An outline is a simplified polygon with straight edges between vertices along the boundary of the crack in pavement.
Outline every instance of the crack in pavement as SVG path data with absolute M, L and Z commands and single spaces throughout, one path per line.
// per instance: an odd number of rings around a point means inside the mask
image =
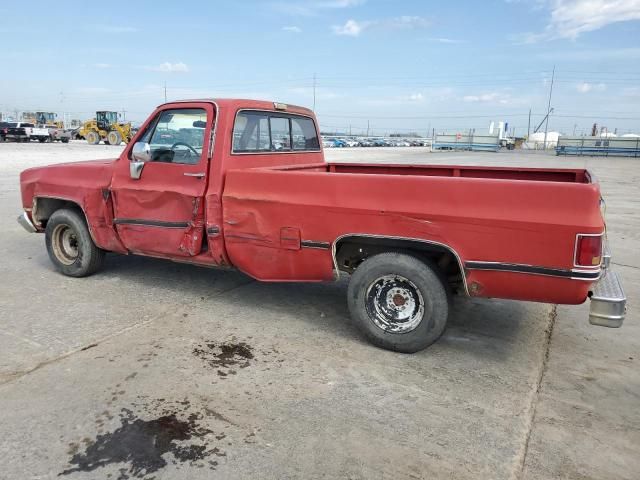
M 532 390 L 531 400 L 525 412 L 527 416 L 525 424 L 525 437 L 517 456 L 510 478 L 514 480 L 520 480 L 523 474 L 531 436 L 535 420 L 538 401 L 541 388 L 544 377 L 547 370 L 550 352 L 551 340 L 557 316 L 557 305 L 552 305 L 551 311 L 549 312 L 547 325 L 545 329 L 545 334 L 544 354 L 538 376 Z
M 629 268 L 636 269 L 640 269 L 640 266 L 631 265 L 619 263 L 614 262 L 610 262 L 614 265 Z
M 166 311 L 161 314 L 142 322 L 137 323 L 115 332 L 109 334 L 99 339 L 50 359 L 40 362 L 31 368 L 26 370 L 6 374 L 4 379 L 0 378 L 0 386 L 6 385 L 38 370 L 46 366 L 57 362 L 67 358 L 77 353 L 83 352 L 89 349 L 99 345 L 104 342 L 112 339 L 130 331 L 147 325 L 155 321 L 176 313 L 180 310 L 184 309 L 186 305 L 180 305 Z M 251 284 L 256 281 L 252 279 L 248 281 L 221 291 L 216 294 L 214 298 L 229 292 Z

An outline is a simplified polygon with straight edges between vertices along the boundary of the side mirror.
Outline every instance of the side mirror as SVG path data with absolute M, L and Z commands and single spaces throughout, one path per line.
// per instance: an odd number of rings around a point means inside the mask
M 136 142 L 133 147 L 132 152 L 132 160 L 130 163 L 130 178 L 138 180 L 141 176 L 145 163 L 151 160 L 151 154 L 150 145 L 145 142 Z

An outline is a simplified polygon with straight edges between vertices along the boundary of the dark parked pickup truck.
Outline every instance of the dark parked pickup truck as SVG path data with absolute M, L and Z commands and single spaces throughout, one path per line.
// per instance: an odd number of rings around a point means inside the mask
M 325 164 L 314 114 L 305 108 L 261 101 L 208 99 L 167 103 L 157 108 L 117 159 L 63 164 L 25 170 L 20 177 L 24 212 L 18 220 L 30 232 L 45 232 L 46 247 L 53 264 L 65 275 L 82 277 L 98 271 L 106 252 L 143 255 L 213 267 L 236 268 L 259 280 L 273 282 L 325 282 L 350 274 L 347 302 L 354 320 L 373 344 L 396 351 L 415 352 L 436 341 L 445 329 L 453 294 L 577 305 L 591 298 L 591 324 L 620 327 L 625 313 L 625 298 L 619 279 L 610 267 L 599 185 L 585 169 L 553 169 L 407 165 Z

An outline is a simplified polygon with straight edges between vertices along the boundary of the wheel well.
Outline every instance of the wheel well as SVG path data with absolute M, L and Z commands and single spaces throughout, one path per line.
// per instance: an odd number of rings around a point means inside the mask
M 443 245 L 420 240 L 390 238 L 386 237 L 350 236 L 339 239 L 335 245 L 335 259 L 337 267 L 340 271 L 351 273 L 367 258 L 380 253 L 389 252 L 405 252 L 422 259 L 427 260 L 438 268 L 452 290 L 465 292 L 466 288 L 463 271 L 459 258 L 450 247 Z
M 35 224 L 45 228 L 47 221 L 55 211 L 62 209 L 68 209 L 75 210 L 82 215 L 86 222 L 87 220 L 83 210 L 78 204 L 70 200 L 44 197 L 36 197 L 33 204 L 32 217 Z

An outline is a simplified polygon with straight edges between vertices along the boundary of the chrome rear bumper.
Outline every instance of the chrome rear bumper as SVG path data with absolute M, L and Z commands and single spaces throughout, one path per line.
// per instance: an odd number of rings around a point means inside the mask
M 35 233 L 38 231 L 31 221 L 26 212 L 23 212 L 17 219 L 18 223 L 28 232 L 31 233 Z
M 607 268 L 600 279 L 594 286 L 593 290 L 590 293 L 591 306 L 590 307 L 589 322 L 594 325 L 616 328 L 621 327 L 626 313 L 626 297 L 620 280 L 617 274 L 609 268 Z

